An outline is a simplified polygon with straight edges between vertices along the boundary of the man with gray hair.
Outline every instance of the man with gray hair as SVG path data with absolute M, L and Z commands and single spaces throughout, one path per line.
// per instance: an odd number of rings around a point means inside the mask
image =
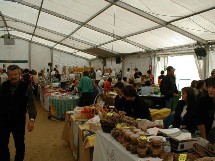
M 27 127 L 29 132 L 33 131 L 34 125 L 34 121 L 37 114 L 34 102 L 32 91 L 30 85 L 20 80 L 20 76 L 21 72 L 20 67 L 16 65 L 11 65 L 7 67 L 8 80 L 1 84 L 0 89 L 0 100 L 1 104 L 0 121 L 0 160 L 5 161 L 10 161 L 10 155 L 8 145 L 9 143 L 10 133 L 12 133 L 14 139 L 16 150 L 15 161 L 24 161 L 25 147 L 24 138 L 25 134 L 26 114 L 28 110 L 29 118 Z

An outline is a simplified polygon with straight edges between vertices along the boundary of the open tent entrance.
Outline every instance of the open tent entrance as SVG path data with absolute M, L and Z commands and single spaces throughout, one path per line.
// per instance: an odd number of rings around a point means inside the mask
M 168 59 L 168 66 L 173 66 L 176 70 L 175 69 L 176 80 L 176 84 L 178 88 L 178 90 L 182 90 L 180 89 L 187 86 L 190 86 L 192 80 L 200 80 L 200 78 L 197 67 L 195 60 L 194 55 L 184 55 L 182 56 L 169 56 Z

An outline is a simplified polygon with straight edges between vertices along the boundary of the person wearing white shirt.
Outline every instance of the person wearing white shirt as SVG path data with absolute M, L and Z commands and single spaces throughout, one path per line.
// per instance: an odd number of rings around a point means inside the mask
M 75 75 L 72 70 L 69 75 L 69 80 L 75 80 Z
M 50 72 L 48 68 L 46 71 L 46 79 L 49 79 L 50 77 Z
M 51 76 L 52 78 L 55 74 L 56 68 L 53 68 L 55 69 L 51 71 Z
M 149 85 L 151 85 L 150 82 L 151 81 L 146 81 L 145 84 L 145 86 L 141 88 L 141 95 L 151 95 L 153 92 L 153 90 L 151 86 Z
M 111 70 L 111 74 L 110 74 L 113 79 L 116 77 L 116 74 L 114 70 Z
M 130 73 L 130 68 L 127 68 L 127 70 L 125 76 L 125 78 L 126 76 L 128 80 L 130 77 L 131 71 Z
M 96 72 L 96 81 L 100 81 L 102 77 L 102 73 L 100 67 Z
M 129 80 L 133 80 L 134 78 L 134 74 L 133 74 L 131 70 L 130 72 L 130 67 L 129 69 L 128 67 L 125 75 L 125 77 L 127 77 L 128 82 Z
M 100 89 L 101 88 L 104 86 L 104 82 L 105 82 L 103 78 L 99 81 L 98 85 Z

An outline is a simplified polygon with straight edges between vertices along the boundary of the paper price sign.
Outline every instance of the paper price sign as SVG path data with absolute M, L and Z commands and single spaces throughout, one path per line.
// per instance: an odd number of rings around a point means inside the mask
M 108 111 L 107 116 L 111 116 L 110 117 L 114 114 L 110 112 L 109 112 Z
M 146 140 L 147 139 L 146 136 L 140 136 L 141 141 L 142 140 Z
M 116 127 L 118 129 L 120 129 L 121 128 L 121 124 L 117 124 Z
M 180 154 L 178 160 L 179 161 L 186 161 L 187 157 L 187 154 Z

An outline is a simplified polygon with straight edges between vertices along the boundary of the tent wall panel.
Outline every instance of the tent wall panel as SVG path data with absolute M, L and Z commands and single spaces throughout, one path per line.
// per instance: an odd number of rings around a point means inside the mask
M 141 56 L 142 57 L 135 55 L 131 55 L 133 56 L 128 56 L 124 58 L 124 69 L 122 69 L 122 63 L 118 64 L 116 64 L 115 58 L 110 58 L 106 59 L 106 67 L 104 68 L 110 68 L 114 70 L 115 70 L 116 73 L 119 73 L 121 69 L 123 71 L 125 76 L 126 69 L 129 68 L 133 70 L 134 68 L 138 68 L 143 74 L 145 74 L 149 68 L 150 61 L 150 57 L 148 56 L 145 57 Z M 100 68 L 103 69 L 103 65 L 100 59 L 96 59 L 91 61 L 91 66 L 96 68 L 96 69 Z
M 130 68 L 132 71 L 134 68 L 138 68 L 139 71 L 143 73 L 141 74 L 145 74 L 149 68 L 150 62 L 150 57 L 148 56 L 143 56 L 135 55 L 131 55 L 133 56 L 129 56 L 125 57 L 124 62 L 125 60 L 124 65 L 125 63 L 124 70 L 124 75 L 127 70 L 127 68 Z
M 213 50 L 214 51 L 210 51 L 209 54 L 209 71 L 208 76 L 212 75 L 211 74 L 211 72 L 214 68 L 215 70 L 215 51 Z
M 37 71 L 41 71 L 40 70 L 45 68 L 45 69 L 49 68 L 47 64 L 51 62 L 51 49 L 37 44 L 32 43 L 31 46 L 31 69 L 33 69 Z
M 5 65 L 7 66 L 11 64 L 17 64 L 22 68 L 28 68 L 29 64 L 27 63 L 10 63 L 10 62 L 17 60 L 23 60 L 27 62 L 28 60 L 28 42 L 20 39 L 15 39 L 15 45 L 4 45 L 4 40 L 2 37 L 0 40 L 0 60 L 11 60 L 7 63 L 0 63 L 0 68 L 4 67 L 3 66 L 3 64 L 7 64 Z
M 116 72 L 116 74 L 120 72 L 121 69 L 122 71 L 122 63 L 118 64 L 116 64 L 115 56 L 114 58 L 110 58 L 106 60 L 106 67 L 109 68 L 110 68 Z
M 95 70 L 99 69 L 100 67 L 102 71 L 103 69 L 103 64 L 101 60 L 99 59 L 95 59 L 91 61 L 91 66 L 96 68 L 95 69 Z
M 89 65 L 88 61 L 85 59 L 84 59 L 77 57 L 73 56 L 75 55 L 70 55 L 60 51 L 54 50 L 53 53 L 53 65 L 54 67 L 57 66 L 57 68 L 61 74 L 62 72 L 62 70 L 64 66 L 68 66 L 70 67 L 75 66 L 82 67 L 86 66 L 87 68 Z

